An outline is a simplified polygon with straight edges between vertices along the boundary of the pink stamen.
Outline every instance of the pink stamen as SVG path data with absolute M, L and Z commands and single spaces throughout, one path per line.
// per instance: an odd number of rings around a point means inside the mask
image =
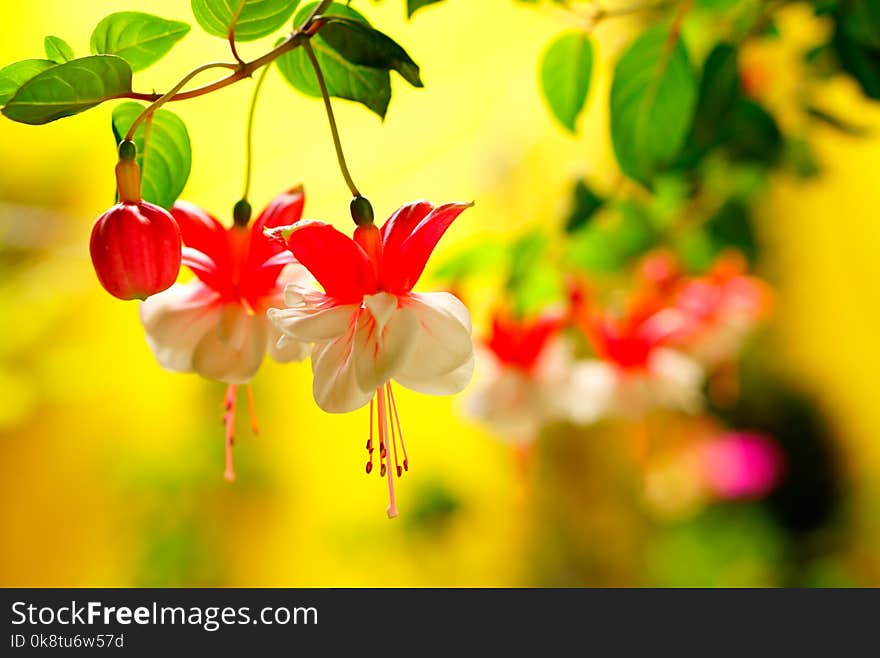
M 396 504 L 393 480 L 393 474 L 391 471 L 390 456 L 384 448 L 385 440 L 388 434 L 385 395 L 385 390 L 381 386 L 377 389 L 378 403 L 378 412 L 380 443 L 383 447 L 383 455 L 385 462 L 382 467 L 383 475 L 387 472 L 389 492 L 389 505 L 386 511 L 389 518 L 395 518 L 398 514 L 398 510 Z
M 395 423 L 393 421 L 393 403 L 391 403 L 391 385 L 389 381 L 385 384 L 389 402 L 389 421 L 392 447 L 393 451 L 396 472 L 398 478 L 402 476 L 402 469 L 398 460 L 397 439 L 395 427 Z
M 253 393 L 251 385 L 247 383 L 246 389 L 252 434 L 259 435 L 259 427 Z
M 367 474 L 371 473 L 373 469 L 373 420 L 374 402 L 371 398 L 370 405 L 369 438 L 366 445 L 366 449 L 368 452 L 369 460 L 366 465 L 365 469 Z
M 226 394 L 224 404 L 225 411 L 223 415 L 223 419 L 225 426 L 225 468 L 224 477 L 229 482 L 235 481 L 235 475 L 233 455 L 235 416 L 237 389 L 237 385 L 229 385 Z
M 408 472 L 408 458 L 403 435 L 399 419 L 396 403 L 390 381 L 387 386 L 391 412 L 393 416 L 393 420 L 397 428 L 397 437 L 399 437 L 403 455 L 403 469 Z

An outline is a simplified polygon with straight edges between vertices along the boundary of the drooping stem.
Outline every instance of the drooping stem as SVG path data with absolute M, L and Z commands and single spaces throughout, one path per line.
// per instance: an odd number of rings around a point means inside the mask
M 137 128 L 143 120 L 152 115 L 166 102 L 171 98 L 192 79 L 204 71 L 216 68 L 236 69 L 236 65 L 222 62 L 210 62 L 202 65 L 194 69 L 180 80 L 173 88 L 157 99 L 140 114 L 131 125 L 125 137 L 125 140 L 132 140 Z
M 258 98 L 270 67 L 266 66 L 262 71 L 256 83 L 253 93 L 247 119 L 244 188 L 243 186 L 242 200 L 247 200 L 249 196 L 252 177 L 253 149 L 253 131 L 255 114 Z
M 353 197 L 357 197 L 361 196 L 352 178 L 346 163 L 344 153 L 342 148 L 337 126 L 325 80 L 316 57 L 310 43 L 307 41 L 303 43 L 303 47 L 315 73 L 316 77 L 321 93 L 330 127 L 340 171 Z
M 252 75 L 255 71 L 272 62 L 282 55 L 300 46 L 318 31 L 320 25 L 315 21 L 331 4 L 333 0 L 322 0 L 302 25 L 277 46 L 257 59 L 244 63 L 219 63 L 215 65 L 235 71 L 225 78 L 186 92 L 177 93 L 197 72 L 201 72 L 205 67 L 200 67 L 186 76 L 183 81 L 170 91 L 164 94 L 156 93 L 128 92 L 118 97 L 157 103 L 186 100 L 204 95 L 226 87 Z

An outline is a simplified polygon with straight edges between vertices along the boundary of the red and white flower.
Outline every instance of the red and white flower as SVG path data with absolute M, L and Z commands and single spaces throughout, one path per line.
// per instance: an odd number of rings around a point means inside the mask
M 713 367 L 735 359 L 747 337 L 754 331 L 759 322 L 767 316 L 772 302 L 772 295 L 768 286 L 761 280 L 746 273 L 747 265 L 744 258 L 735 251 L 720 257 L 711 270 L 705 276 L 688 280 L 682 284 L 675 297 L 672 307 L 682 316 L 681 328 L 672 334 L 670 342 L 681 347 L 707 367 Z
M 595 421 L 606 403 L 606 389 L 585 389 L 573 375 L 574 360 L 571 347 L 560 332 L 564 325 L 564 317 L 546 312 L 532 319 L 517 319 L 507 312 L 497 312 L 493 315 L 490 333 L 477 353 L 480 377 L 467 399 L 466 412 L 474 418 L 487 423 L 494 432 L 513 444 L 523 446 L 535 440 L 544 424 L 565 420 L 583 424 Z
M 267 309 L 283 306 L 283 289 L 288 282 L 309 282 L 310 276 L 289 251 L 264 234 L 264 230 L 298 221 L 302 215 L 304 195 L 301 187 L 296 187 L 277 196 L 250 226 L 234 225 L 228 228 L 197 206 L 181 201 L 174 205 L 172 213 L 179 226 L 184 244 L 182 262 L 194 272 L 197 278 L 187 283 L 178 283 L 162 293 L 154 295 L 140 305 L 140 317 L 146 331 L 147 342 L 162 367 L 173 372 L 195 372 L 204 377 L 229 384 L 226 397 L 227 479 L 234 479 L 231 454 L 237 385 L 248 383 L 257 372 L 266 354 L 280 362 L 303 359 L 308 353 L 308 346 L 282 336 L 269 322 L 266 313 Z M 248 399 L 252 400 L 249 386 Z
M 683 353 L 665 346 L 670 333 L 680 326 L 678 318 L 669 316 L 662 311 L 646 317 L 637 313 L 621 318 L 605 313 L 580 324 L 599 358 L 580 363 L 575 376 L 585 387 L 587 382 L 593 382 L 593 388 L 600 390 L 605 386 L 609 391 L 606 415 L 629 417 L 640 416 L 656 408 L 669 408 L 693 412 L 700 407 L 702 400 L 701 388 L 705 373 L 697 362 Z
M 324 288 L 324 293 L 294 283 L 286 286 L 286 310 L 269 310 L 271 322 L 291 340 L 315 343 L 311 352 L 314 398 L 323 410 L 333 413 L 349 412 L 371 404 L 368 473 L 373 469 L 373 410 L 376 406 L 381 475 L 387 475 L 390 501 L 387 512 L 390 518 L 397 515 L 391 463 L 392 452 L 398 478 L 409 466 L 391 384 L 392 379 L 410 390 L 435 395 L 459 393 L 468 383 L 474 370 L 470 315 L 461 301 L 448 292 L 416 293 L 412 291 L 436 245 L 449 226 L 471 204 L 453 203 L 437 206 L 421 200 L 401 207 L 380 229 L 372 224 L 357 226 L 353 240 L 326 223 L 305 220 L 271 233 L 283 239 L 298 261 L 304 265 Z M 402 454 L 399 460 L 398 441 Z

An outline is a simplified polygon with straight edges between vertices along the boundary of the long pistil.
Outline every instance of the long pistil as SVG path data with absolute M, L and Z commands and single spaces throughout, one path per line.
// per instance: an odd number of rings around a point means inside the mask
M 225 468 L 224 477 L 229 482 L 235 481 L 235 474 L 233 454 L 234 438 L 235 414 L 237 391 L 237 386 L 232 384 L 228 386 L 225 398 L 223 420 L 225 427 Z
M 394 475 L 391 469 L 390 458 L 386 439 L 388 435 L 386 404 L 384 387 L 380 386 L 377 390 L 380 445 L 383 445 L 382 456 L 385 460 L 382 470 L 386 472 L 389 491 L 389 505 L 386 511 L 389 518 L 395 518 L 398 514 L 396 503 L 393 479 Z

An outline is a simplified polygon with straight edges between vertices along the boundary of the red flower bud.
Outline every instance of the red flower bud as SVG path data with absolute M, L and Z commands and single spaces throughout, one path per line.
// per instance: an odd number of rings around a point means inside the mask
M 119 203 L 100 216 L 92 230 L 90 245 L 91 258 L 98 278 L 103 287 L 113 296 L 124 300 L 143 299 L 169 288 L 177 278 L 181 263 L 181 237 L 179 227 L 171 215 L 162 208 L 144 201 L 133 203 Z

